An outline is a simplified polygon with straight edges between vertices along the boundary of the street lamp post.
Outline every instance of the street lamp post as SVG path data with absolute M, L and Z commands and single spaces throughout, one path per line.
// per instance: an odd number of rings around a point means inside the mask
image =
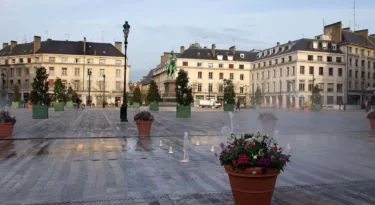
M 123 31 L 125 40 L 124 44 L 125 48 L 124 63 L 124 87 L 123 98 L 123 102 L 120 110 L 120 114 L 121 122 L 128 122 L 127 117 L 127 111 L 126 94 L 126 79 L 127 61 L 127 52 L 128 36 L 130 28 L 130 26 L 128 23 L 128 21 L 127 20 L 123 26 Z
M 293 82 L 289 80 L 287 81 L 288 91 L 288 96 L 289 94 L 288 99 L 288 105 L 290 108 L 291 104 L 291 98 L 290 100 L 291 95 L 291 91 L 290 84 Z
M 2 97 L 5 97 L 4 92 L 5 94 L 5 74 L 3 73 L 1 74 L 2 82 Z
M 102 107 L 105 108 L 105 82 L 106 76 L 104 73 L 103 78 L 103 82 L 104 80 L 103 85 L 103 98 L 102 96 L 103 100 Z
M 88 72 L 89 80 L 88 87 L 89 85 L 88 94 L 89 94 L 88 98 L 89 98 L 87 103 L 91 108 L 91 94 L 90 96 L 91 92 L 91 78 L 92 72 L 89 68 Z

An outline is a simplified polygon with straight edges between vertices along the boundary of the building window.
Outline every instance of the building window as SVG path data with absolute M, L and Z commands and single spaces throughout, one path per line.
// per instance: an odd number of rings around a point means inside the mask
M 342 76 L 342 70 L 343 72 L 342 68 L 338 68 L 338 76 Z
M 327 86 L 327 92 L 334 92 L 334 84 L 332 83 L 328 83 Z
M 308 89 L 308 91 L 312 91 L 313 85 L 313 80 L 309 80 Z
M 289 67 L 287 67 L 286 70 L 286 76 L 289 76 Z
M 68 59 L 66 57 L 62 57 L 61 60 L 62 63 L 68 63 Z
M 350 58 L 349 61 L 349 65 L 352 65 L 352 58 Z
M 375 73 L 373 73 L 373 80 L 375 80 Z
M 219 68 L 223 68 L 223 64 L 220 63 L 219 66 Z
M 229 64 L 229 68 L 232 69 L 234 68 L 234 64 Z
M 28 75 L 29 75 L 29 68 L 25 68 L 25 74 Z
M 31 63 L 31 58 L 27 58 L 27 62 L 30 63 Z
M 349 88 L 353 87 L 351 85 L 352 83 L 353 82 L 349 81 L 348 86 Z
M 269 64 L 269 66 L 272 65 L 272 61 L 270 59 Z
M 263 67 L 266 67 L 266 62 L 263 62 Z
M 267 79 L 271 78 L 270 77 L 270 71 L 268 69 L 267 74 Z
M 29 89 L 30 85 L 29 80 L 27 78 L 25 81 L 25 89 Z
M 312 75 L 314 74 L 314 68 L 315 67 L 311 66 L 309 68 L 309 74 Z
M 361 63 L 361 67 L 364 68 L 365 68 L 365 60 L 362 60 Z
M 368 72 L 367 78 L 370 79 L 370 72 Z
M 251 75 L 251 80 L 254 80 L 254 74 Z
M 208 63 L 208 67 L 211 68 L 213 68 L 213 63 Z
M 276 92 L 276 84 L 277 83 L 273 82 L 273 92 Z
M 93 59 L 92 58 L 88 58 L 87 61 L 88 64 L 93 64 Z
M 244 93 L 244 87 L 240 87 L 240 93 Z
M 55 63 L 55 57 L 49 57 L 49 63 Z
M 80 74 L 80 68 L 75 68 L 75 73 L 74 71 L 75 76 L 79 76 Z
M 327 56 L 327 62 L 332 62 L 332 57 L 331 56 Z
M 121 75 L 121 69 L 116 69 L 116 77 L 120 77 Z
M 352 47 L 349 47 L 349 52 L 352 53 Z
M 62 68 L 62 76 L 67 76 L 67 68 Z
M 198 62 L 197 65 L 197 67 L 202 67 L 202 63 L 200 62 Z
M 184 61 L 183 64 L 183 66 L 188 66 L 188 62 Z
M 276 69 L 274 69 L 273 72 L 273 78 L 276 78 Z
M 282 68 L 280 68 L 280 77 L 282 77 Z
M 305 80 L 300 80 L 299 83 L 299 91 L 305 91 Z
M 329 76 L 333 76 L 333 68 L 329 68 Z
M 230 73 L 230 80 L 233 80 L 234 78 L 234 74 L 232 73 Z
M 365 72 L 363 70 L 361 73 L 361 78 L 364 79 L 365 77 Z
M 319 67 L 319 75 L 323 75 L 324 71 L 323 72 L 323 67 Z
M 35 57 L 35 62 L 39 62 L 39 57 Z M 6 64 L 7 64 L 7 63 L 6 62 Z
M 355 66 L 358 67 L 358 60 L 356 58 L 355 62 Z
M 355 54 L 358 54 L 358 48 L 355 48 Z
M 313 61 L 313 55 L 308 55 L 308 61 Z
M 73 89 L 75 90 L 79 90 L 79 81 L 74 81 L 73 84 Z
M 257 81 L 259 78 L 259 73 L 257 73 Z
M 54 76 L 54 67 L 50 67 L 49 70 L 49 74 L 50 76 Z
M 292 61 L 292 56 L 287 57 L 289 58 L 289 62 Z
M 336 57 L 336 62 L 342 62 L 341 57 Z
M 121 82 L 120 81 L 116 81 L 116 90 L 119 91 L 121 90 Z
M 358 78 L 358 71 L 355 71 L 355 78 Z
M 285 61 L 285 59 L 283 58 L 281 58 L 281 63 L 284 63 Z
M 219 84 L 219 92 L 223 92 L 223 84 Z
M 104 69 L 100 69 L 100 76 L 104 76 L 104 73 L 105 75 Z
M 301 75 L 305 74 L 305 67 L 304 66 L 300 66 L 300 74 L 303 74 Z
M 21 68 L 17 68 L 17 75 L 20 76 L 21 76 Z
M 373 68 L 375 71 L 375 62 L 373 62 Z
M 219 73 L 219 79 L 223 79 L 223 73 Z
M 319 61 L 323 61 L 323 57 L 321 56 L 317 56 L 317 60 Z
M 202 84 L 200 82 L 198 85 L 198 92 L 201 92 L 202 90 Z
M 239 69 L 244 69 L 244 65 L 242 64 L 240 64 L 239 67 Z
M 105 64 L 105 59 L 99 59 L 99 64 Z
M 275 64 L 278 64 L 278 59 L 275 59 Z
M 201 79 L 202 77 L 202 72 L 198 72 L 198 79 Z
M 371 63 L 372 62 L 368 61 L 368 69 L 372 68 L 371 67 Z
M 213 92 L 212 86 L 213 88 L 212 83 L 210 83 L 208 84 L 209 90 L 209 92 Z
M 240 74 L 240 80 L 244 80 L 244 74 Z
M 19 63 L 23 63 L 23 58 L 20 58 L 19 61 Z
M 121 65 L 121 60 L 116 60 L 115 63 L 117 65 Z
M 80 58 L 75 58 L 75 63 L 80 63 Z
M 209 79 L 213 79 L 213 72 L 209 72 Z

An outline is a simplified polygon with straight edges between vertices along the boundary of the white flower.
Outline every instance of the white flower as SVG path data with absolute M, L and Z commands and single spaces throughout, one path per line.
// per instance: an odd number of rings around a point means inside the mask
M 255 156 L 252 158 L 256 160 L 257 159 L 257 155 L 253 155 Z

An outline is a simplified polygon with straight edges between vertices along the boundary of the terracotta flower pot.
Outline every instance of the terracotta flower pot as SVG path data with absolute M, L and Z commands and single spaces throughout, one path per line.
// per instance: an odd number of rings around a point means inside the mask
M 0 123 L 0 137 L 8 137 L 12 136 L 13 131 L 14 127 L 14 124 L 12 123 Z
M 137 120 L 136 123 L 138 131 L 139 136 L 149 136 L 150 134 L 152 123 L 152 121 L 147 121 Z
M 28 104 L 28 110 L 30 110 L 31 112 L 32 108 L 32 104 Z
M 372 131 L 373 130 L 375 130 L 375 119 L 369 119 Z
M 262 168 L 259 167 L 251 168 L 244 170 L 234 170 L 229 166 L 225 166 L 225 170 L 228 175 L 232 192 L 233 194 L 234 201 L 236 205 L 247 205 L 251 204 L 258 205 L 270 205 L 271 203 L 273 193 L 278 174 L 281 172 L 276 169 L 268 169 L 266 173 L 262 173 Z
M 273 131 L 274 132 L 277 120 L 262 120 L 263 132 L 267 133 L 265 134 L 273 135 Z

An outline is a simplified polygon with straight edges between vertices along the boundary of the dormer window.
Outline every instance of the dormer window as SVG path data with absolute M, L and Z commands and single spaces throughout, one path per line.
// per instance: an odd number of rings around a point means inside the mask
M 223 60 L 223 55 L 217 55 L 217 59 L 219 60 Z
M 265 52 L 264 50 L 264 56 L 268 55 L 267 54 L 266 50 Z
M 227 58 L 229 61 L 233 61 L 233 56 L 232 55 L 228 55 Z
M 323 42 L 322 45 L 322 47 L 325 51 L 328 47 L 328 43 L 327 42 Z
M 337 49 L 337 45 L 336 44 L 332 44 L 332 50 L 336 50 Z
M 245 56 L 245 54 L 241 53 L 240 56 L 240 58 L 244 58 Z
M 316 41 L 313 42 L 313 47 L 314 49 L 318 49 L 318 42 Z
M 200 56 L 200 52 L 197 52 L 197 55 Z
M 288 50 L 291 49 L 291 45 L 288 45 Z
M 279 51 L 282 52 L 282 47 L 279 47 Z

